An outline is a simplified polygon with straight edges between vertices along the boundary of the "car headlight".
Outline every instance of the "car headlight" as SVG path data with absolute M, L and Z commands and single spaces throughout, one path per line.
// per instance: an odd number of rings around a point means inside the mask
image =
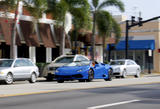
M 115 68 L 114 71 L 116 72 L 120 72 L 120 68 L 118 67 L 119 68 Z
M 0 72 L 0 74 L 4 74 L 4 72 Z
M 60 71 L 56 70 L 55 73 L 58 73 Z

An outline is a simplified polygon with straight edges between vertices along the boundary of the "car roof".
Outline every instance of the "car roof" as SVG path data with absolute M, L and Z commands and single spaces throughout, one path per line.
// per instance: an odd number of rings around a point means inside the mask
M 12 59 L 5 58 L 1 58 L 0 60 L 13 60 L 20 59 L 24 59 L 31 60 L 28 58 L 16 58 L 14 59 L 10 58 Z
M 133 61 L 135 60 L 127 59 L 119 59 L 115 60 L 110 60 L 113 61 Z

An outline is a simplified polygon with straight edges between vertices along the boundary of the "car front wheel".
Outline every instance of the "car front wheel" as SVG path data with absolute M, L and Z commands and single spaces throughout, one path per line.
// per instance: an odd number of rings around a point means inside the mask
M 10 73 L 8 73 L 6 77 L 5 82 L 7 84 L 12 84 L 13 82 L 13 75 Z

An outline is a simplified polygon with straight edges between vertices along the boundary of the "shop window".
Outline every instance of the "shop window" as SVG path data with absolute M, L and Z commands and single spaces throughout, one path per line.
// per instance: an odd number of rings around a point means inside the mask
M 23 44 L 20 46 L 18 46 L 18 57 L 29 58 L 29 47 L 27 45 Z
M 42 63 L 40 62 L 45 63 L 46 61 L 46 48 L 43 46 L 39 46 L 41 47 L 36 47 L 36 62 L 38 63 Z

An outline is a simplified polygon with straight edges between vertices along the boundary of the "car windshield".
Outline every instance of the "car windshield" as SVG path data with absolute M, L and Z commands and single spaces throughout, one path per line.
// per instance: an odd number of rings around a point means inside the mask
M 13 60 L 0 60 L 0 67 L 11 67 L 12 63 L 13 63 Z
M 63 57 L 58 59 L 54 62 L 57 63 L 69 63 L 73 62 L 74 58 L 75 57 Z
M 63 65 L 66 66 L 81 66 L 90 65 L 90 61 L 86 61 L 80 62 L 77 61 Z
M 111 60 L 110 65 L 124 65 L 125 63 L 125 61 L 112 61 Z

